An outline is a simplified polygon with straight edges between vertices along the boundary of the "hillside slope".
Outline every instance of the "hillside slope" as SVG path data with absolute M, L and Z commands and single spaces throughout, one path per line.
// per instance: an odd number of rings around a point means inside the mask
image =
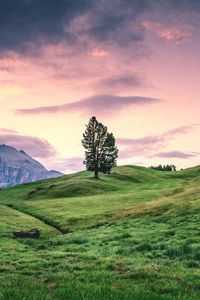
M 100 180 L 94 180 L 92 172 L 83 171 L 76 173 L 48 180 L 44 180 L 33 183 L 27 184 L 21 186 L 17 186 L 8 190 L 2 191 L 0 197 L 5 195 L 6 198 L 8 194 L 11 198 L 27 199 L 39 199 L 43 198 L 50 199 L 66 197 L 87 196 L 91 195 L 95 195 L 104 193 L 125 190 L 126 192 L 134 187 L 141 187 L 142 184 L 146 184 L 159 183 L 160 181 L 167 180 L 173 175 L 168 172 L 159 172 L 147 168 L 134 166 L 120 166 L 120 167 L 113 168 L 112 174 L 108 175 L 101 174 Z
M 81 300 L 91 299 L 100 300 L 198 300 L 200 285 L 200 237 L 199 233 L 200 219 L 200 166 L 176 172 L 162 172 L 141 167 L 131 166 L 116 167 L 110 176 L 102 175 L 100 180 L 94 180 L 91 173 L 82 172 L 53 179 L 18 186 L 0 191 L 0 300 L 15 299 L 30 299 L 56 300 L 60 299 Z M 16 240 L 12 238 L 12 230 L 29 229 L 35 226 L 41 230 L 41 240 Z
M 9 205 L 23 211 L 27 212 L 53 224 L 57 224 L 57 227 L 67 230 L 88 225 L 93 225 L 102 220 L 129 216 L 140 213 L 141 214 L 143 210 L 147 212 L 155 209 L 161 204 L 164 212 L 169 202 L 175 207 L 177 204 L 177 199 L 181 204 L 181 199 L 185 199 L 185 195 L 190 194 L 190 198 L 199 194 L 198 186 L 200 178 L 200 167 L 191 168 L 177 172 L 162 172 L 142 167 L 132 166 L 123 166 L 114 168 L 111 175 L 101 175 L 101 179 L 97 180 L 92 177 L 92 173 L 85 171 L 56 178 L 25 184 L 0 191 L 0 203 Z M 69 221 L 73 218 L 73 222 Z

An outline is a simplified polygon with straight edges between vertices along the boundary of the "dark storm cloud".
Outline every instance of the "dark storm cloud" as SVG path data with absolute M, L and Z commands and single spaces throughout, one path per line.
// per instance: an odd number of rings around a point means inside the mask
M 199 0 L 168 0 L 164 2 L 155 0 L 110 0 L 112 1 L 102 0 L 99 1 L 91 0 L 0 0 L 0 50 L 10 50 L 22 52 L 28 48 L 29 50 L 39 45 L 46 43 L 56 43 L 60 41 L 72 41 L 77 39 L 81 35 L 86 35 L 101 41 L 114 41 L 121 44 L 133 41 L 139 41 L 143 39 L 143 32 L 141 28 L 135 28 L 138 26 L 132 26 L 130 30 L 123 31 L 124 28 L 128 28 L 130 24 L 134 25 L 140 16 L 144 13 L 158 10 L 162 11 L 163 6 L 170 10 L 181 10 L 196 11 L 200 9 L 200 4 Z M 74 20 L 77 25 L 69 27 Z M 80 20 L 81 16 L 84 19 Z
M 163 6 L 169 10 L 196 11 L 200 9 L 200 2 L 197 0 L 169 0 L 164 2 L 160 0 L 109 0 L 101 0 L 97 1 L 93 0 L 0 0 L 0 51 L 16 51 L 24 53 L 27 49 L 29 54 L 40 46 L 46 44 L 51 44 L 63 41 L 71 43 L 75 43 L 82 36 L 104 42 L 108 41 L 120 44 L 122 47 L 133 41 L 135 42 L 143 40 L 143 29 L 138 24 L 138 19 L 144 14 L 159 11 L 164 11 Z
M 200 10 L 200 1 L 198 0 L 170 0 L 169 3 L 172 8 L 182 10 L 195 11 Z
M 111 37 L 117 41 L 125 41 L 124 34 L 119 36 L 120 29 L 127 25 L 131 22 L 135 22 L 139 16 L 151 7 L 150 1 L 146 0 L 135 0 L 129 1 L 119 0 L 115 0 L 109 1 L 103 0 L 95 4 L 93 8 L 93 12 L 92 19 L 93 20 L 91 30 L 91 34 L 97 37 L 102 40 L 106 40 L 106 39 Z M 129 34 L 129 38 L 136 41 L 140 41 L 142 39 L 142 35 L 140 31 L 134 30 L 134 27 L 132 27 L 132 31 Z
M 51 146 L 47 140 L 42 139 L 35 137 L 23 135 L 21 135 L 15 132 L 14 134 L 12 130 L 0 129 L 0 144 L 5 144 L 13 147 L 17 149 L 18 150 L 23 150 L 33 157 L 41 158 L 45 158 L 54 156 L 56 153 L 55 149 Z
M 67 38 L 67 35 L 65 31 L 65 26 L 75 17 L 90 8 L 91 4 L 90 0 L 37 0 L 19 0 L 15 1 L 11 0 L 0 0 L 0 50 L 10 50 L 23 52 L 26 48 L 30 49 L 33 44 L 41 44 L 47 42 L 53 43 L 58 41 L 63 38 Z
M 63 41 L 73 43 L 81 36 L 91 37 L 100 41 L 114 40 L 117 42 L 126 42 L 129 40 L 141 41 L 142 37 L 142 30 L 132 27 L 127 37 L 123 28 L 129 25 L 130 22 L 135 22 L 140 15 L 150 7 L 149 1 L 145 0 L 134 0 L 130 1 L 118 0 L 107 1 L 103 0 L 98 1 L 92 0 L 20 0 L 16 1 L 10 0 L 0 0 L 0 51 L 8 50 L 22 52 L 28 49 L 33 51 L 40 45 L 57 43 Z
M 125 108 L 129 107 L 133 105 L 138 106 L 146 104 L 156 103 L 160 101 L 159 99 L 145 97 L 133 96 L 125 96 L 103 95 L 96 95 L 81 100 L 76 102 L 72 102 L 61 105 L 49 106 L 40 107 L 27 109 L 19 109 L 15 112 L 20 115 L 34 115 L 43 114 L 68 113 L 73 112 L 95 114 L 106 116 L 112 115 L 112 114 Z

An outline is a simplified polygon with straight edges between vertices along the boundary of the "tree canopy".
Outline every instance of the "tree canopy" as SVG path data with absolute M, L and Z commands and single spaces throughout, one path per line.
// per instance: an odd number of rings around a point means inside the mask
M 168 165 L 164 165 L 162 166 L 161 164 L 157 166 L 152 166 L 149 168 L 161 171 L 176 171 L 176 166 L 174 165 L 170 165 L 166 164 Z
M 89 121 L 88 125 L 86 125 L 86 129 L 83 135 L 82 144 L 85 149 L 85 158 L 84 163 L 88 171 L 94 171 L 94 177 L 98 179 L 98 173 L 101 172 L 109 174 L 112 168 L 112 167 L 116 166 L 116 160 L 118 156 L 118 150 L 115 144 L 115 139 L 113 133 L 109 133 L 106 126 L 99 122 L 94 115 Z

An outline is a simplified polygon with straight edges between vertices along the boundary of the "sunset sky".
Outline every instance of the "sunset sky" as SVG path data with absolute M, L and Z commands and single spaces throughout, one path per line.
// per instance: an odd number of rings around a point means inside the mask
M 0 144 L 6 144 L 25 151 L 45 165 L 46 169 L 54 169 L 67 173 L 83 169 L 84 150 L 81 144 L 81 138 L 90 117 L 94 115 L 114 134 L 119 150 L 118 165 L 129 164 L 143 165 L 174 164 L 180 169 L 200 164 L 200 50 L 200 0 L 26 0 L 0 0 Z

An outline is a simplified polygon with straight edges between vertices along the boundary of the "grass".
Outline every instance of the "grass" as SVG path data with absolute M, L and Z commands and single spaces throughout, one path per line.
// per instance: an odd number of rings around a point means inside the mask
M 40 299 L 44 300 L 63 299 L 77 300 L 81 299 L 130 300 L 162 300 L 175 299 L 188 300 L 199 299 L 200 277 L 200 167 L 191 168 L 177 172 L 161 172 L 141 167 L 129 166 L 115 168 L 110 176 L 102 175 L 100 180 L 94 180 L 89 172 L 81 172 L 55 179 L 41 181 L 36 183 L 26 184 L 0 191 L 0 300 Z M 17 230 L 30 229 L 35 227 L 41 229 L 41 236 L 40 240 L 22 239 L 13 239 L 12 231 Z

